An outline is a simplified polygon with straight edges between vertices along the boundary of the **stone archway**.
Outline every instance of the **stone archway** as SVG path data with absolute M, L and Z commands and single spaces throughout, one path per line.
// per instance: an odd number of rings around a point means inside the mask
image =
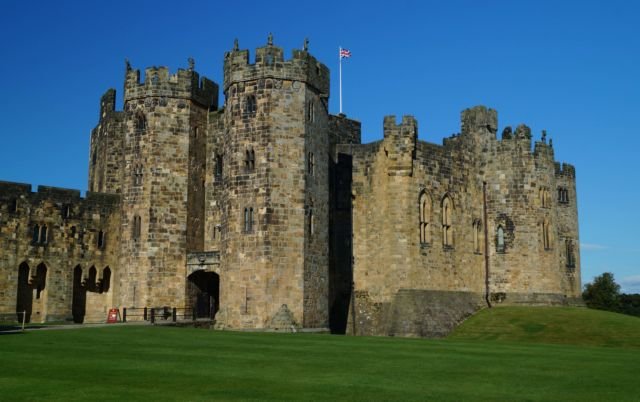
M 188 276 L 188 280 L 191 290 L 190 292 L 191 306 L 195 309 L 196 317 L 201 318 L 214 318 L 220 306 L 219 295 L 220 286 L 219 275 L 214 272 L 209 272 L 202 270 L 198 270 Z

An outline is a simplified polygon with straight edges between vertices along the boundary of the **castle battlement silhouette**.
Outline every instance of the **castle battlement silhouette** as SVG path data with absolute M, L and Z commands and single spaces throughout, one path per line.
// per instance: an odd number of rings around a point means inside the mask
M 310 54 L 306 45 L 287 59 L 270 37 L 267 45 L 256 49 L 254 59 L 236 43 L 224 56 L 223 105 L 218 104 L 219 85 L 196 73 L 194 60 L 172 75 L 166 67 L 147 68 L 143 76 L 126 61 L 123 110 L 116 110 L 116 91 L 110 88 L 100 99 L 100 119 L 92 133 L 89 161 L 89 190 L 83 199 L 78 191 L 41 186 L 33 193 L 29 184 L 0 182 L 0 314 L 27 311 L 30 321 L 72 320 L 76 322 L 105 320 L 109 308 L 175 307 L 195 310 L 199 317 L 214 317 L 216 328 L 251 329 L 327 329 L 339 333 L 420 336 L 442 336 L 477 309 L 494 304 L 566 304 L 578 301 L 581 288 L 575 167 L 555 162 L 553 148 L 545 133 L 533 145 L 529 127 L 505 128 L 498 140 L 497 112 L 480 105 L 461 112 L 461 132 L 436 145 L 418 139 L 418 122 L 411 116 L 384 116 L 384 138 L 362 145 L 359 121 L 328 113 L 330 70 Z

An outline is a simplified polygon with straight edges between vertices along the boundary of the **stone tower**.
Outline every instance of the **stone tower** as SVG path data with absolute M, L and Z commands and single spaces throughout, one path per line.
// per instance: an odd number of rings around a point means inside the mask
M 127 63 L 121 129 L 119 182 L 116 188 L 101 188 L 102 192 L 113 190 L 121 194 L 119 250 L 119 263 L 120 303 L 132 306 L 150 305 L 154 306 L 171 305 L 183 306 L 185 302 L 185 261 L 187 252 L 201 250 L 204 206 L 203 157 L 197 158 L 204 145 L 204 130 L 208 110 L 217 108 L 217 85 L 195 73 L 191 59 L 189 69 L 179 69 L 176 75 L 170 75 L 166 67 L 146 68 L 143 82 L 140 78 L 140 71 L 132 69 Z
M 329 140 L 327 134 L 328 118 L 329 70 L 305 50 L 294 50 L 292 59 L 284 61 L 282 48 L 274 46 L 270 37 L 266 46 L 257 49 L 254 63 L 250 61 L 249 51 L 236 48 L 226 54 L 224 64 L 224 92 L 226 101 L 224 110 L 210 115 L 208 160 L 212 163 L 207 175 L 212 184 L 207 195 L 207 221 L 206 249 L 220 251 L 220 311 L 216 319 L 221 325 L 258 328 L 270 327 L 275 316 L 286 305 L 295 323 L 307 327 L 328 327 L 328 170 Z

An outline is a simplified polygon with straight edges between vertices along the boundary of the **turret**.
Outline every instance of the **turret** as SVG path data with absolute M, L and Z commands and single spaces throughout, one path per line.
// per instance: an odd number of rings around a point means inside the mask
M 223 87 L 225 94 L 231 84 L 259 79 L 270 78 L 304 82 L 314 89 L 326 99 L 329 95 L 329 86 L 330 74 L 328 68 L 309 53 L 307 49 L 293 50 L 291 59 L 284 61 L 283 49 L 274 45 L 271 36 L 266 46 L 257 48 L 254 64 L 250 64 L 249 50 L 239 50 L 237 40 L 233 50 L 225 53 L 224 70 L 224 82 Z
M 415 157 L 416 142 L 418 134 L 417 123 L 416 119 L 412 116 L 408 115 L 403 116 L 400 124 L 396 124 L 396 115 L 392 115 L 384 117 L 384 149 L 389 159 L 388 170 L 389 175 L 406 176 L 411 176 L 413 172 L 413 161 Z
M 497 131 L 497 126 L 498 122 L 497 117 L 497 111 L 483 106 L 475 106 L 475 107 L 463 110 L 461 113 L 461 129 L 463 135 L 470 134 L 483 134 L 493 136 L 494 139 Z
M 125 93 L 124 97 L 125 103 L 131 100 L 152 97 L 165 97 L 190 99 L 201 106 L 211 109 L 216 109 L 218 105 L 218 85 L 205 77 L 200 78 L 199 74 L 193 69 L 193 59 L 189 60 L 190 65 L 188 69 L 179 69 L 176 74 L 169 74 L 168 67 L 149 67 L 145 69 L 145 77 L 144 81 L 140 81 L 140 70 L 134 69 L 128 64 L 125 75 Z

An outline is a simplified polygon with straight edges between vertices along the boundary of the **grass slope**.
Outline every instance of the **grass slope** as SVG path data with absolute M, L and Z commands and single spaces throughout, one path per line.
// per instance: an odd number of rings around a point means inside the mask
M 463 323 L 450 335 L 449 339 L 460 340 L 490 340 L 580 345 L 624 347 L 629 348 L 640 348 L 640 318 L 632 316 L 585 308 L 559 307 L 499 307 L 482 310 Z
M 377 337 L 352 337 L 305 334 L 239 333 L 183 328 L 119 326 L 103 328 L 82 328 L 70 330 L 44 330 L 0 336 L 0 400 L 14 401 L 25 400 L 81 401 L 88 400 L 168 400 L 191 401 L 227 400 L 408 400 L 556 401 L 561 400 L 597 401 L 610 400 L 621 401 L 638 399 L 637 373 L 640 368 L 640 349 L 635 347 L 601 347 L 526 343 L 517 340 L 541 340 L 533 336 L 515 335 L 506 341 L 477 339 L 479 332 L 464 339 L 464 327 L 452 339 L 442 340 L 408 339 Z M 501 331 L 517 330 L 526 335 L 534 328 L 513 323 Z M 496 325 L 505 326 L 496 318 L 492 318 L 493 311 L 483 313 Z M 481 315 L 464 324 L 470 328 Z M 495 313 L 502 314 L 508 310 L 495 309 Z M 530 318 L 536 312 L 524 314 Z M 554 314 L 550 309 L 546 316 Z

